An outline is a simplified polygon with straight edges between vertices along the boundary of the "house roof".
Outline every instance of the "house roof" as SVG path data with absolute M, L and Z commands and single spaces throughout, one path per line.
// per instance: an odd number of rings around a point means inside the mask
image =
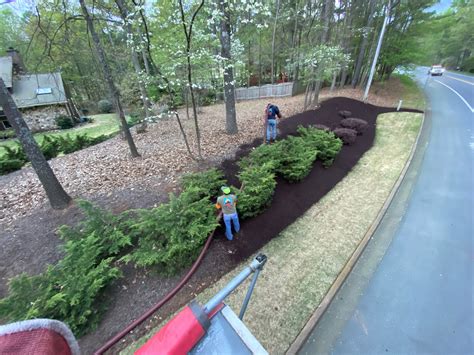
M 8 56 L 4 57 L 0 57 L 0 76 L 3 80 L 7 88 L 11 88 L 12 86 L 12 80 L 13 64 L 12 57 Z
M 47 74 L 37 74 L 21 75 L 14 78 L 13 83 L 12 97 L 19 108 L 33 107 L 46 105 L 66 103 L 67 100 L 62 80 L 60 73 L 49 73 Z

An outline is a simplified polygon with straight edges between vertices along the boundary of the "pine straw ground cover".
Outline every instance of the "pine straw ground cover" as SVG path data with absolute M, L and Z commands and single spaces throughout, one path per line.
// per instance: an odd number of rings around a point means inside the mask
M 130 158 L 127 143 L 117 137 L 92 147 L 53 159 L 49 162 L 66 191 L 74 198 L 90 198 L 99 194 L 111 195 L 118 190 L 140 188 L 146 190 L 174 191 L 180 178 L 183 173 L 195 170 L 198 166 L 188 156 L 175 119 L 170 119 L 149 126 L 147 133 L 134 135 L 137 147 L 142 156 L 135 159 Z M 292 97 L 245 101 L 238 103 L 236 108 L 239 133 L 231 137 L 225 134 L 225 110 L 223 104 L 203 107 L 199 117 L 202 139 L 203 156 L 209 164 L 213 165 L 226 158 L 233 156 L 239 145 L 250 142 L 263 135 L 262 118 L 264 107 L 270 101 L 278 105 L 285 118 L 303 111 L 304 94 Z M 7 228 L 17 219 L 31 214 L 36 210 L 49 208 L 44 191 L 33 169 L 29 167 L 13 173 L 0 177 L 0 228 Z M 391 92 L 385 89 L 386 85 L 379 89 L 374 85 L 374 91 L 379 94 L 369 96 L 369 103 L 380 106 L 394 106 L 402 96 L 403 86 L 398 79 L 394 79 Z M 321 92 L 321 99 L 340 96 L 358 99 L 362 98 L 362 90 L 345 88 L 331 92 L 326 89 Z M 193 121 L 187 120 L 184 108 L 180 113 L 189 136 L 193 136 Z
M 375 144 L 372 149 L 365 153 L 353 170 L 320 201 L 311 208 L 298 220 L 260 250 L 268 256 L 268 261 L 259 279 L 245 316 L 245 322 L 255 336 L 271 354 L 283 354 L 298 334 L 322 299 L 376 217 L 395 183 L 407 160 L 422 122 L 422 115 L 414 113 L 389 113 L 378 116 Z M 252 260 L 253 256 L 236 268 L 198 296 L 198 300 L 204 303 L 219 290 L 246 265 Z M 238 313 L 247 289 L 250 279 L 227 298 L 226 302 Z M 146 337 L 122 352 L 126 354 L 130 353 L 145 341 Z M 149 336 L 156 332 L 156 328 Z

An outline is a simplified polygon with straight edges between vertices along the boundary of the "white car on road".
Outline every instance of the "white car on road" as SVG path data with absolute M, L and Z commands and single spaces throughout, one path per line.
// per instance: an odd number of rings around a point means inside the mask
M 428 72 L 428 74 L 431 74 L 431 76 L 442 75 L 444 75 L 443 74 L 445 70 L 441 65 L 432 65 Z

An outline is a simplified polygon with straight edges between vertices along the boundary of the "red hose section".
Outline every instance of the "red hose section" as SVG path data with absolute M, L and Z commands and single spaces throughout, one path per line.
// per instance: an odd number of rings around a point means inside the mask
M 200 254 L 188 272 L 172 290 L 168 294 L 145 313 L 143 314 L 126 328 L 121 331 L 117 334 L 99 349 L 95 351 L 94 355 L 100 355 L 104 353 L 117 343 L 121 339 L 124 337 L 131 331 L 143 322 L 172 298 L 184 285 L 190 278 L 196 270 L 203 258 L 211 242 L 216 230 L 214 230 L 209 236 Z M 222 212 L 220 212 L 217 218 L 218 222 L 222 216 Z

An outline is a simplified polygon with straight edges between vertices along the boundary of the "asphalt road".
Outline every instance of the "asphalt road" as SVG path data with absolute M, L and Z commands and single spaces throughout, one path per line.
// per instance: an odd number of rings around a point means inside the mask
M 449 72 L 440 77 L 426 76 L 427 68 L 415 70 L 415 76 L 427 95 L 428 106 L 418 148 L 403 183 L 374 236 L 346 281 L 302 348 L 299 354 L 380 354 L 384 353 L 409 354 L 474 354 L 474 239 L 473 220 L 474 176 L 474 78 Z

